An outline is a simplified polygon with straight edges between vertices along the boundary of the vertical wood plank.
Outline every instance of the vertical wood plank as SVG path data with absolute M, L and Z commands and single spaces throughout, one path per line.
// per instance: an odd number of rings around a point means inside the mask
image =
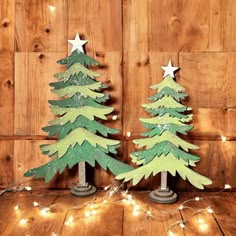
M 15 25 L 16 30 L 15 34 L 16 46 L 16 51 L 21 52 L 40 51 L 49 52 L 60 52 L 67 51 L 67 0 L 61 0 L 60 1 L 54 0 L 48 0 L 44 1 L 38 0 L 16 0 L 16 6 L 15 4 L 16 14 L 16 19 Z
M 131 0 L 127 1 L 123 1 L 123 13 L 124 19 L 123 24 L 124 46 L 124 50 L 127 51 L 149 51 L 150 47 L 150 39 L 152 35 L 150 35 L 150 10 L 151 12 L 150 0 L 146 1 L 138 0 Z
M 224 51 L 230 51 L 228 52 L 236 51 L 236 31 L 235 27 L 236 15 L 236 2 L 233 0 L 229 0 L 227 1 L 223 1 L 223 3 L 222 10 L 224 15 L 223 28 L 224 49 Z
M 0 189 L 3 188 L 7 188 L 9 184 L 13 184 L 14 182 L 14 178 L 13 159 L 13 141 L 0 141 Z
M 57 80 L 52 76 L 57 72 L 66 70 L 63 66 L 57 64 L 56 61 L 61 58 L 65 57 L 65 53 L 16 53 L 15 58 L 15 105 L 14 128 L 14 135 L 43 135 L 47 136 L 47 133 L 41 131 L 41 128 L 48 125 L 48 122 L 54 118 L 54 117 L 49 108 L 48 100 L 58 98 L 50 92 L 51 87 L 47 84 Z
M 92 51 L 121 51 L 122 43 L 122 14 L 121 1 L 113 0 L 99 0 L 95 1 L 73 0 L 68 1 L 69 7 L 68 11 L 69 33 L 69 38 L 74 38 L 77 32 L 82 36 L 80 37 L 88 40 L 88 44 L 86 46 L 87 52 Z
M 24 173 L 30 169 L 35 168 L 47 163 L 52 159 L 47 156 L 42 154 L 39 146 L 43 144 L 48 144 L 54 141 L 43 140 L 45 141 L 35 140 L 15 140 L 14 143 L 14 177 L 16 183 L 22 183 L 26 181 L 25 186 L 31 186 L 34 190 L 39 189 L 37 190 L 48 188 L 57 188 L 62 189 L 66 188 L 66 172 L 63 172 L 61 175 L 57 174 L 54 177 L 50 182 L 46 183 L 43 178 L 37 179 L 32 178 L 34 177 L 23 177 Z
M 14 70 L 13 66 L 14 62 L 12 53 L 5 52 L 1 52 L 0 55 L 0 108 L 0 113 L 2 117 L 0 120 L 0 135 L 12 135 L 13 133 L 13 114 L 14 86 Z
M 159 51 L 163 52 L 168 51 L 178 51 L 180 47 L 179 46 L 179 39 L 182 35 L 182 31 L 183 23 L 180 18 L 183 15 L 178 6 L 179 2 L 175 0 L 159 1 L 152 0 L 150 6 L 150 34 L 151 35 L 150 42 L 150 47 L 151 51 Z
M 0 51 L 8 51 L 13 52 L 14 50 L 14 36 L 15 18 L 15 10 L 14 12 L 15 6 L 15 0 L 2 0 L 0 4 Z

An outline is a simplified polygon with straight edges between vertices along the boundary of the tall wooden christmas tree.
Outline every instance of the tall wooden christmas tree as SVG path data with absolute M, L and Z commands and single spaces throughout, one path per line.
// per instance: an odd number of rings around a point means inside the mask
M 116 149 L 120 146 L 120 141 L 107 138 L 108 134 L 114 134 L 119 132 L 119 130 L 107 127 L 101 124 L 98 119 L 106 120 L 106 116 L 113 111 L 113 107 L 109 107 L 102 104 L 109 99 L 109 95 L 101 92 L 102 89 L 106 88 L 106 85 L 94 79 L 100 75 L 87 68 L 92 65 L 98 65 L 98 62 L 85 54 L 82 47 L 87 41 L 81 39 L 77 33 L 75 40 L 67 40 L 73 45 L 71 55 L 64 59 L 59 60 L 58 63 L 66 66 L 65 72 L 55 74 L 59 81 L 51 83 L 53 93 L 57 94 L 60 100 L 49 100 L 51 112 L 58 117 L 48 123 L 51 125 L 42 129 L 51 136 L 57 135 L 58 141 L 52 144 L 41 145 L 40 148 L 44 154 L 54 158 L 49 162 L 39 167 L 30 170 L 25 173 L 25 176 L 45 177 L 46 182 L 50 181 L 57 172 L 62 173 L 68 165 L 69 169 L 79 162 L 79 183 L 72 191 L 73 195 L 84 196 L 93 194 L 97 189 L 93 186 L 89 185 L 86 181 L 85 162 L 94 167 L 96 161 L 104 170 L 108 169 L 115 175 L 134 169 L 132 167 L 111 157 L 108 153 L 117 154 Z
M 179 68 L 171 66 L 171 61 L 169 61 L 168 66 L 161 68 L 165 71 L 163 80 L 158 84 L 151 86 L 151 89 L 158 90 L 157 94 L 148 99 L 154 102 L 142 105 L 153 117 L 145 119 L 140 119 L 144 127 L 149 130 L 141 135 L 148 137 L 132 141 L 140 148 L 145 147 L 145 150 L 137 151 L 130 154 L 133 162 L 140 166 L 140 167 L 129 172 L 118 175 L 116 178 L 126 181 L 132 180 L 134 185 L 138 183 L 143 177 L 148 178 L 151 174 L 155 175 L 161 172 L 161 184 L 160 188 L 150 193 L 150 198 L 154 201 L 164 203 L 168 203 L 176 201 L 177 195 L 167 187 L 167 172 L 175 176 L 177 172 L 184 180 L 188 179 L 191 184 L 200 189 L 203 189 L 203 185 L 208 185 L 212 183 L 210 179 L 197 173 L 187 166 L 195 166 L 195 163 L 199 161 L 200 157 L 188 153 L 189 150 L 198 149 L 198 147 L 184 140 L 177 135 L 180 134 L 186 135 L 186 132 L 191 130 L 193 126 L 188 124 L 192 119 L 193 115 L 188 113 L 193 109 L 180 103 L 188 94 L 183 93 L 185 89 L 174 81 L 174 72 Z

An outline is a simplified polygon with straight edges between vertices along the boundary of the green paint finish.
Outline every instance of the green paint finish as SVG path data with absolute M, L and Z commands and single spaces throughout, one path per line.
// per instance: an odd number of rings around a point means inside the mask
M 82 95 L 78 93 L 76 94 L 70 98 L 67 98 L 63 100 L 48 100 L 49 104 L 60 107 L 61 108 L 78 108 L 84 106 L 89 106 L 97 108 L 106 108 L 107 106 L 102 105 L 96 102 L 96 100 L 88 97 L 88 98 L 81 96 Z
M 82 115 L 86 117 L 91 120 L 94 120 L 95 117 L 101 118 L 101 119 L 105 120 L 107 119 L 105 115 L 110 114 L 113 110 L 115 108 L 110 107 L 104 108 L 97 108 L 88 106 L 84 106 L 79 108 L 61 108 L 53 106 L 51 106 L 51 110 L 53 114 L 58 115 L 64 115 L 59 118 L 51 121 L 48 123 L 51 125 L 63 125 L 67 123 L 68 122 L 74 123 L 78 116 Z
M 67 166 L 71 168 L 78 163 L 84 161 L 94 167 L 96 162 L 105 170 L 109 170 L 115 175 L 129 171 L 134 168 L 130 166 L 117 160 L 106 154 L 102 148 L 92 146 L 88 141 L 85 141 L 82 146 L 77 144 L 73 147 L 70 146 L 68 150 L 64 156 L 60 158 L 57 158 L 39 167 L 30 170 L 25 173 L 25 177 L 35 176 L 35 178 L 45 177 L 45 182 L 49 182 L 57 172 L 62 173 Z
M 74 64 L 77 63 L 83 64 L 81 65 L 86 66 L 99 65 L 99 63 L 97 61 L 83 53 L 77 50 L 74 50 L 71 55 L 66 58 L 62 59 L 57 61 L 57 63 L 62 64 L 66 64 L 68 69 L 70 67 Z
M 90 97 L 94 99 L 98 97 L 104 97 L 104 94 L 92 91 L 98 89 L 100 85 L 100 81 L 99 83 L 93 84 L 88 85 L 78 86 L 73 85 L 62 89 L 55 89 L 51 90 L 53 93 L 57 94 L 59 98 L 64 97 L 64 96 L 71 97 L 73 96 L 77 93 L 79 93 L 86 98 L 89 97 Z
M 182 121 L 185 121 L 181 119 L 181 120 L 176 117 L 172 117 L 168 115 L 170 114 L 164 114 L 166 115 L 150 118 L 140 118 L 140 121 L 144 123 L 152 124 L 156 125 L 167 124 L 169 123 L 179 125 L 184 125 Z M 192 119 L 190 116 L 189 121 Z
M 148 129 L 150 129 L 150 130 L 141 134 L 143 136 L 154 137 L 152 136 L 157 135 L 161 136 L 164 131 L 168 131 L 175 135 L 178 133 L 176 132 L 186 135 L 187 133 L 185 132 L 192 130 L 193 128 L 193 126 L 189 125 L 185 125 L 167 124 L 162 124 L 158 125 L 154 124 L 143 123 L 143 126 Z
M 109 146 L 116 145 L 120 144 L 120 142 L 116 140 L 107 139 L 94 134 L 83 128 L 76 128 L 76 129 L 72 131 L 63 139 L 62 139 L 55 143 L 47 145 L 43 145 L 40 147 L 43 153 L 44 152 L 48 152 L 48 155 L 51 156 L 57 153 L 57 157 L 60 158 L 65 154 L 70 146 L 74 146 L 77 144 L 82 145 L 85 140 L 87 140 L 91 145 L 95 147 L 98 145 L 104 148 L 109 149 Z
M 153 109 L 146 109 L 146 111 L 147 111 L 152 115 L 150 116 L 155 116 L 157 115 L 162 116 L 168 113 L 170 117 L 176 117 L 180 119 L 187 118 L 188 115 L 182 113 L 186 111 L 186 107 L 176 108 L 160 107 L 161 108 Z
M 188 165 L 184 160 L 180 159 L 176 159 L 173 154 L 170 154 L 166 156 L 163 155 L 157 158 L 154 158 L 153 161 L 141 167 L 131 171 L 117 175 L 115 179 L 121 180 L 119 179 L 124 179 L 124 183 L 125 182 L 132 180 L 133 185 L 135 185 L 143 178 L 147 179 L 150 175 L 154 176 L 159 173 L 163 171 L 165 171 L 169 172 L 172 176 L 176 176 L 176 171 L 184 180 L 188 179 L 188 180 L 191 184 L 197 188 L 202 189 L 204 189 L 204 185 L 209 185 L 213 182 L 210 179 L 197 173 L 191 169 L 186 166 Z
M 139 164 L 146 164 L 153 160 L 153 159 L 156 155 L 158 157 L 162 155 L 167 155 L 170 153 L 171 153 L 178 159 L 182 159 L 188 163 L 190 161 L 199 161 L 200 159 L 198 156 L 187 153 L 180 149 L 172 143 L 166 140 L 159 143 L 148 149 L 131 153 L 131 158 L 133 159 L 132 161 Z
M 55 125 L 44 127 L 42 130 L 50 133 L 47 135 L 51 136 L 58 135 L 58 138 L 59 140 L 65 137 L 71 131 L 77 128 L 84 128 L 95 134 L 95 133 L 99 132 L 102 135 L 106 137 L 109 135 L 107 134 L 116 134 L 120 132 L 119 130 L 105 126 L 97 121 L 91 120 L 81 115 L 82 116 L 77 117 L 76 121 L 74 123 L 68 122 L 64 125 Z
M 187 107 L 183 105 L 180 103 L 179 103 L 174 99 L 172 97 L 164 96 L 163 98 L 152 103 L 147 104 L 143 104 L 142 107 L 147 108 L 156 109 L 160 107 L 175 108 L 187 108 Z
M 157 135 L 154 136 L 150 138 L 137 139 L 133 140 L 134 143 L 138 145 L 139 148 L 146 146 L 147 150 L 149 148 L 151 148 L 157 144 L 166 140 L 171 140 L 171 144 L 172 142 L 175 146 L 180 147 L 184 150 L 187 151 L 190 149 L 198 149 L 198 146 L 192 144 L 187 142 L 179 137 L 168 131 L 164 131 L 161 136 Z
M 177 92 L 173 89 L 168 87 L 164 87 L 166 88 L 163 88 L 160 92 L 153 96 L 149 98 L 149 100 L 153 100 L 155 101 L 160 99 L 165 96 L 170 96 L 176 100 L 177 101 L 181 101 L 179 100 L 184 99 L 189 95 L 182 93 Z
M 65 83 L 71 76 L 76 75 L 80 74 L 78 73 L 83 73 L 83 74 L 92 78 L 94 78 L 100 76 L 100 74 L 95 72 L 91 71 L 79 63 L 75 63 L 68 69 L 64 72 L 56 73 L 54 76 L 58 78 L 58 80 L 63 80 Z
M 185 91 L 184 87 L 183 87 L 174 81 L 174 79 L 170 76 L 166 76 L 163 81 L 162 81 L 158 84 L 151 86 L 149 87 L 152 89 L 158 89 L 158 91 L 160 91 L 165 88 L 167 87 L 172 89 L 177 92 L 183 92 Z

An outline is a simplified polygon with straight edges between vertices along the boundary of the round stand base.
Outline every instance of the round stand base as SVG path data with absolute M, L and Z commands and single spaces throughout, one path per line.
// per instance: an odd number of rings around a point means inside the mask
M 171 190 L 169 190 L 169 188 L 165 190 L 161 190 L 159 187 L 159 189 L 152 191 L 149 195 L 150 199 L 155 202 L 160 203 L 164 203 L 168 204 L 169 203 L 173 203 L 177 201 L 177 194 Z
M 83 197 L 90 196 L 96 193 L 97 190 L 96 187 L 93 186 L 87 183 L 86 185 L 82 185 L 78 183 L 71 191 L 71 194 L 79 197 Z

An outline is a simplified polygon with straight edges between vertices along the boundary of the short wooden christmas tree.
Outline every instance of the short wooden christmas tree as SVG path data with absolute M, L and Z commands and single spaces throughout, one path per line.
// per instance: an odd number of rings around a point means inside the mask
M 143 107 L 154 117 L 145 119 L 140 119 L 144 127 L 149 130 L 141 135 L 148 137 L 146 138 L 134 140 L 132 141 L 140 148 L 145 147 L 145 150 L 137 151 L 130 154 L 133 162 L 140 166 L 140 167 L 129 172 L 120 174 L 115 178 L 120 179 L 127 181 L 131 180 L 134 185 L 138 183 L 143 177 L 148 178 L 151 174 L 155 175 L 161 172 L 161 187 L 157 190 L 151 192 L 150 197 L 153 201 L 164 203 L 168 203 L 176 201 L 177 195 L 167 187 L 167 172 L 175 176 L 177 172 L 184 180 L 188 179 L 191 184 L 200 189 L 203 189 L 203 185 L 208 185 L 212 183 L 210 179 L 197 173 L 187 166 L 195 166 L 195 163 L 199 161 L 200 157 L 188 153 L 189 150 L 198 149 L 198 147 L 184 140 L 177 135 L 180 134 L 186 135 L 186 132 L 191 130 L 193 126 L 188 124 L 192 119 L 193 115 L 188 113 L 193 109 L 182 104 L 181 105 L 181 100 L 186 98 L 187 94 L 183 93 L 185 89 L 174 81 L 174 71 L 178 69 L 177 67 L 172 67 L 170 60 L 168 66 L 162 67 L 165 71 L 164 80 L 155 85 L 151 86 L 151 89 L 158 90 L 157 94 L 149 98 L 153 103 L 144 104 Z

